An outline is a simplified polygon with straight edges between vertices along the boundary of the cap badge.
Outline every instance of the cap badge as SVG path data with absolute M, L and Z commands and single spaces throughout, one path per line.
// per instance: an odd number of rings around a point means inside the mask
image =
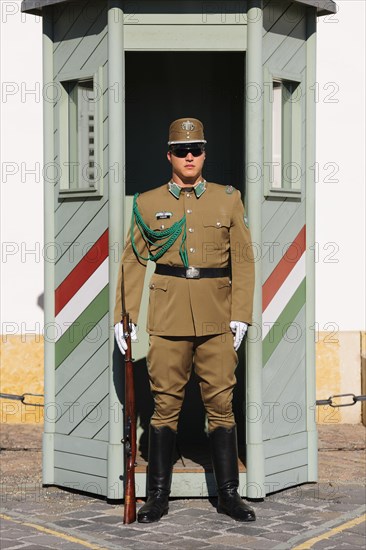
M 188 121 L 184 121 L 181 125 L 182 129 L 188 131 L 193 131 L 195 128 L 195 126 L 191 121 L 187 120 Z

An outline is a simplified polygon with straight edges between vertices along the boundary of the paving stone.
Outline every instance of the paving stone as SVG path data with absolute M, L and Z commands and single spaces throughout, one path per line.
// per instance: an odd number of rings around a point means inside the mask
M 85 521 L 78 520 L 72 519 L 64 519 L 62 520 L 58 520 L 53 522 L 55 525 L 66 528 L 73 528 L 78 527 L 85 526 L 89 525 L 89 523 Z
M 338 550 L 339 546 L 339 545 L 336 541 L 329 539 L 325 539 L 314 544 L 313 548 L 311 549 L 318 550 L 331 550 L 336 549 Z
M 197 540 L 185 538 L 181 538 L 178 544 L 178 541 L 172 541 L 170 545 L 169 546 L 169 550 L 173 550 L 173 548 L 177 548 L 177 550 L 195 550 L 212 548 L 212 546 L 208 544 L 201 540 Z M 220 549 L 221 550 L 221 546 Z
M 150 541 L 162 543 L 167 543 L 171 542 L 172 538 L 171 535 L 166 534 L 162 533 L 158 533 L 154 532 L 156 533 L 149 533 L 141 534 L 139 538 L 140 541 L 142 541 L 146 542 L 148 548 Z
M 165 523 L 164 525 L 159 522 L 158 522 L 155 527 L 156 532 L 160 532 L 169 534 L 173 535 L 173 534 L 177 535 L 184 534 L 187 532 L 187 527 L 184 525 L 178 525 L 174 523 Z
M 8 549 L 13 548 L 17 546 L 19 547 L 19 541 L 15 540 L 11 540 L 7 539 L 2 536 L 1 538 L 0 545 L 1 549 Z
M 291 533 L 289 533 L 283 532 L 279 530 L 277 531 L 268 532 L 268 534 L 264 532 L 261 533 L 261 537 L 272 541 L 285 542 L 286 542 L 292 538 L 292 537 Z
M 345 533 L 355 533 L 365 537 L 366 535 L 366 523 L 365 521 L 358 525 L 356 525 L 345 530 Z
M 193 520 L 192 521 L 192 517 L 184 514 L 177 514 L 175 515 L 174 516 L 174 522 L 181 525 L 191 525 Z M 201 519 L 201 518 L 195 522 L 196 524 L 204 522 L 204 519 Z M 171 515 L 169 519 L 171 520 L 172 516 Z M 160 521 L 164 520 L 164 518 L 163 517 Z
M 101 516 L 96 516 L 92 518 L 92 521 L 96 523 L 100 523 L 117 524 L 123 524 L 123 517 L 119 516 L 115 516 L 103 515 Z
M 209 538 L 220 535 L 220 531 L 215 531 L 204 529 L 191 529 L 187 535 L 189 534 L 189 537 L 195 538 L 203 540 L 209 539 Z
M 260 536 L 263 534 L 271 535 L 271 530 L 267 528 L 260 527 L 258 526 L 258 522 L 251 522 L 250 524 L 248 523 L 240 527 L 234 527 L 227 530 L 227 533 L 240 534 L 244 534 L 244 533 L 251 536 Z
M 354 545 L 354 547 L 357 547 L 363 543 L 365 547 L 365 538 L 364 534 L 352 533 L 350 533 L 346 531 L 344 531 L 344 537 L 345 535 L 344 542 L 346 543 Z
M 97 512 L 90 510 L 82 510 L 80 511 L 75 511 L 69 512 L 65 515 L 68 517 L 72 517 L 74 519 L 94 519 L 94 518 L 99 516 L 101 512 Z
M 12 528 L 12 524 L 4 525 L 5 520 L 1 520 L 1 531 L 3 536 L 5 535 L 7 539 L 11 540 L 15 539 L 16 540 L 21 538 L 23 533 L 25 532 L 23 531 L 25 530 Z

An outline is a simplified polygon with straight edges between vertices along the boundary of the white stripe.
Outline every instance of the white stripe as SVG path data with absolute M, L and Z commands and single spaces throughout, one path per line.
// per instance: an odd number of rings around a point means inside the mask
M 262 315 L 262 340 L 264 339 L 280 315 L 287 304 L 306 275 L 305 254 L 304 252 L 298 261 L 264 311 Z
M 55 319 L 57 325 L 57 341 L 86 308 L 97 295 L 108 283 L 108 257 L 103 262 L 91 276 L 87 280 L 84 284 L 76 293 L 58 314 Z

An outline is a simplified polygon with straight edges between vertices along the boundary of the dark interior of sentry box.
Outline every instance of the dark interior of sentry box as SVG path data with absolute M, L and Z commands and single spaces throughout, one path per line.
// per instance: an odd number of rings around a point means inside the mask
M 244 192 L 244 160 L 245 156 L 244 129 L 244 98 L 245 54 L 241 52 L 125 52 L 126 110 L 126 195 L 132 195 L 158 186 L 170 180 L 170 165 L 166 158 L 169 125 L 175 119 L 185 117 L 198 118 L 203 122 L 207 141 L 207 158 L 203 174 L 206 180 L 233 186 Z M 187 390 L 179 424 L 178 449 L 174 471 L 210 471 L 211 465 L 207 437 L 205 431 L 205 415 L 196 378 L 193 371 Z M 139 434 L 138 443 L 139 454 L 137 471 L 144 471 L 146 464 L 149 420 L 153 410 L 153 402 L 150 393 L 145 359 L 135 362 L 136 398 L 137 412 L 142 430 Z M 236 373 L 238 382 L 234 395 L 234 408 L 238 431 L 241 471 L 245 470 L 245 425 L 244 420 L 245 400 L 244 352 L 240 350 L 240 360 Z M 179 458 L 179 451 L 184 459 Z

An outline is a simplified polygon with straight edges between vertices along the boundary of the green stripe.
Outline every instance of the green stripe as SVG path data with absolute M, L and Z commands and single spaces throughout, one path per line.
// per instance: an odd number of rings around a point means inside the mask
M 93 329 L 108 311 L 109 301 L 109 284 L 103 289 L 87 307 L 56 343 L 55 348 L 55 366 L 56 370 L 66 358 L 81 342 Z
M 287 304 L 263 341 L 263 367 L 265 365 L 277 346 L 283 338 L 288 325 L 292 323 L 303 306 L 304 306 L 306 298 L 306 279 L 305 277 Z

